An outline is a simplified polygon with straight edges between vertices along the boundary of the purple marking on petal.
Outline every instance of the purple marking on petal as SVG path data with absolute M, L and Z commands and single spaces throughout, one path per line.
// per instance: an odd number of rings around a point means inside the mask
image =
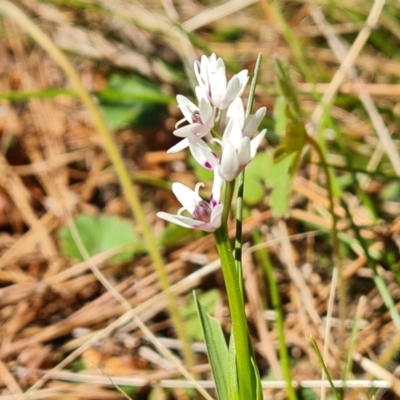
M 215 199 L 211 198 L 210 201 L 210 206 L 213 208 L 217 206 L 218 204 L 218 203 Z
M 212 165 L 207 161 L 204 163 L 204 167 L 208 169 L 212 169 Z
M 203 124 L 202 120 L 201 119 L 200 112 L 197 110 L 192 113 L 192 123 L 196 123 Z
M 203 200 L 199 202 L 193 212 L 193 216 L 198 220 L 206 223 L 210 222 L 211 210 L 210 204 Z

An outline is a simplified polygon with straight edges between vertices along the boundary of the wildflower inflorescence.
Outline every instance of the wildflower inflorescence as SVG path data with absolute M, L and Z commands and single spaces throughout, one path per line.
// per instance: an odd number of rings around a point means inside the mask
M 265 128 L 252 139 L 253 134 L 257 131 L 266 111 L 265 106 L 253 114 L 246 116 L 241 96 L 248 81 L 248 70 L 243 70 L 227 81 L 226 70 L 223 60 L 212 53 L 210 57 L 202 56 L 201 61 L 195 61 L 194 70 L 198 85 L 195 89 L 198 106 L 181 94 L 177 96 L 178 107 L 182 110 L 184 118 L 178 122 L 173 134 L 183 139 L 167 151 L 171 153 L 175 153 L 188 148 L 196 161 L 205 168 L 214 171 L 214 181 L 210 201 L 203 200 L 199 194 L 199 189 L 202 183 L 197 184 L 194 191 L 180 183 L 174 183 L 171 188 L 183 207 L 175 215 L 163 212 L 157 213 L 158 217 L 185 227 L 212 232 L 220 227 L 224 206 L 221 202 L 221 193 L 224 183 L 233 181 L 254 157 L 266 132 Z M 181 215 L 183 211 L 188 212 L 192 217 Z M 185 126 L 181 126 L 183 122 L 187 122 Z

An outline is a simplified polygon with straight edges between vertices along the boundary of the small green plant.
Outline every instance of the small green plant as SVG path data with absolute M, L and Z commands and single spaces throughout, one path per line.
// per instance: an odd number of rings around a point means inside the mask
M 129 124 L 142 127 L 154 124 L 154 119 L 157 118 L 166 106 L 173 101 L 173 97 L 163 94 L 158 87 L 145 80 L 134 75 L 129 75 L 125 76 L 117 74 L 113 74 L 109 77 L 107 88 L 97 94 L 103 112 L 103 116 L 110 128 L 117 129 Z
M 125 246 L 117 255 L 110 258 L 111 262 L 116 264 L 129 261 L 134 257 L 135 253 L 140 247 L 140 240 L 134 231 L 132 223 L 119 217 L 102 214 L 97 216 L 85 214 L 80 214 L 75 217 L 73 222 L 78 232 L 84 246 L 90 256 L 93 256 L 101 252 L 118 248 L 118 247 Z M 61 227 L 58 231 L 58 235 L 61 245 L 63 253 L 69 257 L 77 260 L 84 261 L 84 259 L 73 235 L 68 227 Z

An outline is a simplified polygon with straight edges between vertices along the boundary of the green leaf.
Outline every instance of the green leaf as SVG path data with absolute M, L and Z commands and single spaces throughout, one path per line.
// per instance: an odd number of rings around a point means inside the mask
M 102 112 L 103 112 L 103 116 L 108 126 L 113 129 L 118 129 L 128 124 L 133 121 L 138 117 L 138 113 L 133 106 L 129 106 L 121 104 L 120 105 L 116 104 L 117 105 L 111 104 L 101 104 Z
M 282 103 L 278 104 L 278 109 L 275 115 L 280 119 L 275 121 L 280 131 L 284 125 L 284 136 L 281 145 L 274 151 L 274 160 L 279 161 L 285 158 L 295 152 L 300 152 L 307 142 L 307 133 L 302 119 L 300 106 L 297 98 L 296 91 L 291 82 L 290 77 L 284 65 L 278 61 L 277 65 L 278 83 L 281 94 L 284 99 L 285 103 L 284 113 L 282 113 Z
M 303 122 L 296 119 L 290 108 L 286 105 L 285 112 L 286 118 L 287 118 L 284 137 L 283 137 L 281 145 L 276 148 L 274 154 L 274 160 L 279 161 L 295 152 L 300 152 L 303 148 L 307 142 L 307 134 Z
M 129 124 L 136 126 L 154 126 L 165 106 L 175 101 L 174 97 L 163 94 L 158 87 L 147 81 L 135 75 L 129 75 L 125 76 L 117 74 L 113 74 L 109 77 L 107 89 L 97 93 L 105 120 L 111 128 L 117 129 Z
M 232 400 L 241 400 L 240 393 L 240 388 L 239 383 L 240 377 L 238 377 L 237 366 L 236 351 L 233 330 L 230 337 L 229 347 L 228 370 L 228 374 L 227 385 L 228 395 L 227 399 Z
M 300 388 L 298 391 L 298 396 L 300 400 L 317 400 L 318 398 L 318 397 L 314 390 L 310 388 Z
M 185 323 L 186 332 L 191 339 L 199 341 L 203 339 L 201 323 L 198 317 L 197 306 L 194 298 L 190 298 L 187 304 L 183 306 L 181 310 Z M 218 289 L 213 289 L 206 292 L 197 292 L 196 295 L 198 300 L 202 305 L 204 310 L 208 313 L 212 315 L 215 310 L 216 304 L 220 296 Z
M 230 42 L 232 43 L 237 41 L 243 37 L 245 32 L 244 32 L 243 28 L 236 26 L 230 26 L 220 29 L 216 29 L 212 37 L 213 42 L 214 41 L 221 42 Z
M 288 209 L 289 193 L 292 181 L 290 173 L 293 161 L 294 155 L 292 155 L 278 162 L 275 162 L 271 153 L 265 153 L 265 163 L 262 170 L 264 173 L 264 179 L 268 188 L 272 189 L 270 201 L 270 205 L 272 212 L 275 216 L 281 216 L 285 214 Z
M 102 214 L 98 216 L 94 216 L 86 214 L 80 214 L 73 220 L 82 242 L 89 255 L 92 256 L 104 251 L 109 250 L 125 245 L 131 245 L 109 260 L 114 263 L 121 263 L 126 262 L 132 259 L 135 253 L 140 247 L 140 242 L 138 237 L 135 233 L 131 223 L 119 217 Z M 65 226 L 58 229 L 58 237 L 61 244 L 62 252 L 68 257 L 83 261 L 83 257 L 77 245 L 69 228 Z
M 228 368 L 228 350 L 222 329 L 219 323 L 207 313 L 201 304 L 197 299 L 194 292 L 194 297 L 206 344 L 208 356 L 216 386 L 217 395 L 220 400 L 228 400 L 227 381 L 226 373 Z
M 258 368 L 256 361 L 252 355 L 251 360 L 251 362 L 253 370 L 253 382 L 256 392 L 256 397 L 255 395 L 256 400 L 263 400 L 263 393 L 261 380 Z
M 264 185 L 265 176 L 268 171 L 266 170 L 268 158 L 267 154 L 263 152 L 259 152 L 251 162 L 246 168 L 244 186 L 244 202 L 249 206 L 253 206 L 258 204 L 262 201 L 265 196 L 265 183 Z
M 331 388 L 334 396 L 336 400 L 341 400 L 341 397 L 336 389 L 336 388 L 333 383 L 331 376 L 327 367 L 325 363 L 322 355 L 318 347 L 318 345 L 316 341 L 313 336 L 310 336 L 310 338 L 312 345 L 313 346 L 319 360 L 330 385 Z
M 108 81 L 107 89 L 97 93 L 100 100 L 114 102 L 130 104 L 138 102 L 145 103 L 172 104 L 176 99 L 172 96 L 166 95 L 160 91 L 159 87 L 135 75 L 129 75 L 111 74 Z
M 378 194 L 380 198 L 384 201 L 398 201 L 398 200 L 400 196 L 400 182 L 397 180 L 387 184 L 384 188 L 380 190 Z
M 281 62 L 277 59 L 276 67 L 278 78 L 278 82 L 280 93 L 284 98 L 286 103 L 289 107 L 293 115 L 297 120 L 301 121 L 301 111 L 299 103 L 297 96 L 296 91 L 292 83 L 286 66 Z
M 196 240 L 199 236 L 199 231 L 193 230 L 188 229 L 175 224 L 167 224 L 163 230 L 158 240 L 161 246 L 170 247 L 170 246 L 177 247 L 183 242 L 181 241 Z
M 276 134 L 280 136 L 283 136 L 285 132 L 286 122 L 286 117 L 285 113 L 286 103 L 284 96 L 280 95 L 277 99 L 275 103 L 273 113 L 273 117 L 275 124 L 274 129 Z

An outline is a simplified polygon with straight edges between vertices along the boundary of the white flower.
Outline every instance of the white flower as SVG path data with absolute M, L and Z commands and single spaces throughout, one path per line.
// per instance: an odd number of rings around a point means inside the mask
M 260 109 L 256 113 L 245 118 L 245 114 L 243 104 L 241 99 L 237 98 L 230 107 L 227 112 L 227 124 L 221 141 L 219 141 L 222 147 L 222 153 L 219 164 L 216 168 L 217 173 L 226 181 L 233 181 L 239 174 L 250 162 L 255 156 L 258 148 L 266 132 L 266 128 L 252 139 L 250 139 L 253 134 L 257 129 L 266 111 L 265 107 Z
M 238 97 L 242 94 L 248 80 L 248 70 L 243 70 L 235 75 L 227 83 L 225 64 L 221 58 L 217 58 L 214 52 L 210 57 L 202 56 L 200 62 L 195 61 L 194 68 L 195 73 L 200 89 L 205 97 L 216 107 L 221 110 L 225 109 Z
M 199 106 L 196 105 L 184 96 L 180 95 L 177 95 L 178 106 L 184 115 L 184 119 L 189 122 L 189 125 L 176 129 L 173 133 L 179 137 L 187 137 L 194 133 L 198 136 L 201 137 L 208 133 L 213 128 L 215 119 L 215 113 L 214 109 L 206 99 L 202 98 L 199 99 Z M 178 126 L 180 124 L 181 120 L 177 125 Z
M 210 170 L 214 170 L 218 166 L 219 162 L 219 158 L 207 143 L 203 140 L 195 136 L 188 139 L 189 148 L 193 157 L 199 164 L 205 168 Z
M 173 131 L 173 135 L 184 138 L 181 142 L 178 143 L 168 150 L 168 153 L 176 153 L 188 147 L 189 143 L 187 139 L 193 136 L 200 137 L 204 137 L 210 132 L 214 125 L 215 119 L 215 111 L 213 106 L 206 99 L 201 97 L 201 93 L 196 90 L 197 95 L 199 102 L 199 106 L 197 106 L 187 98 L 181 95 L 177 95 L 178 106 L 181 110 L 185 118 L 177 123 L 176 128 L 185 120 L 190 123 Z
M 209 202 L 202 199 L 199 195 L 199 188 L 205 184 L 199 183 L 197 184 L 194 191 L 180 183 L 173 183 L 172 190 L 175 195 L 183 207 L 178 212 L 176 215 L 163 212 L 157 212 L 158 217 L 186 228 L 202 230 L 208 232 L 212 232 L 220 227 L 223 209 L 223 204 L 220 203 L 221 189 L 223 180 L 216 176 L 214 182 L 212 192 L 212 196 Z M 182 211 L 186 211 L 192 215 L 191 217 L 181 215 Z

